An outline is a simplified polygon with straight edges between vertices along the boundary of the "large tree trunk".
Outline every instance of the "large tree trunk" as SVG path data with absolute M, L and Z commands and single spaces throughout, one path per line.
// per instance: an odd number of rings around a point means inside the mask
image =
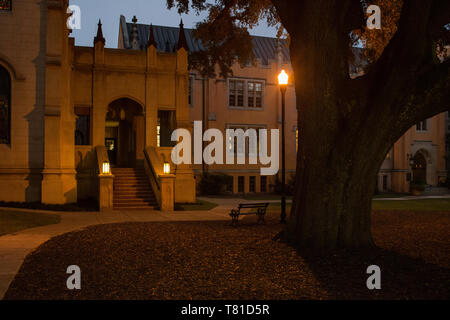
M 403 23 L 372 71 L 357 79 L 350 79 L 348 66 L 349 56 L 349 32 L 361 24 L 359 1 L 345 0 L 316 0 L 312 1 L 282 1 L 274 2 L 282 20 L 291 37 L 290 51 L 295 77 L 299 131 L 299 139 L 296 184 L 292 210 L 282 237 L 299 247 L 314 248 L 357 248 L 373 246 L 370 229 L 371 202 L 374 191 L 376 175 L 387 153 L 398 138 L 418 120 L 424 119 L 437 113 L 445 107 L 437 105 L 443 101 L 438 99 L 449 85 L 448 64 L 437 73 L 433 70 L 431 42 L 426 36 L 428 32 L 428 21 L 417 23 L 425 16 L 430 22 L 433 9 L 430 3 L 415 1 L 407 3 L 402 16 Z

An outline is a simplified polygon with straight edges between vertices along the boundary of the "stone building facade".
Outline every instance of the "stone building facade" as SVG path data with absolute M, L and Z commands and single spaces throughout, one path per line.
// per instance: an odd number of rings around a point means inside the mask
M 197 70 L 189 70 L 190 83 L 189 114 L 191 122 L 202 120 L 205 124 L 205 128 L 216 128 L 224 131 L 228 128 L 254 128 L 281 129 L 281 97 L 276 77 L 283 68 L 291 75 L 290 83 L 286 95 L 286 160 L 287 174 L 291 176 L 295 174 L 297 146 L 298 142 L 296 100 L 288 47 L 274 38 L 252 36 L 252 42 L 256 65 L 248 65 L 243 68 L 237 63 L 232 67 L 233 76 L 229 78 L 203 78 Z M 388 154 L 379 172 L 376 185 L 379 192 L 409 192 L 410 180 L 421 180 L 430 186 L 439 186 L 447 178 L 446 155 L 446 144 L 447 124 L 446 113 L 442 113 L 420 123 L 408 130 L 395 144 Z M 263 176 L 259 174 L 260 165 L 212 165 L 205 168 L 209 172 L 224 173 L 233 177 L 233 185 L 230 191 L 234 193 L 263 192 L 272 192 L 276 180 L 275 176 Z M 141 50 L 145 49 L 145 40 L 148 36 L 149 25 L 138 24 L 137 20 L 127 23 L 125 17 L 121 15 L 120 22 L 118 47 L 122 49 Z M 162 52 L 172 52 L 178 37 L 178 29 L 164 26 L 153 26 L 158 50 Z M 355 48 L 355 65 L 351 65 L 350 72 L 353 77 L 362 76 L 364 60 L 360 54 L 359 50 Z M 192 34 L 193 29 L 185 29 L 189 52 L 204 50 L 201 42 L 195 39 Z M 206 166 L 195 165 L 194 169 L 197 176 L 201 175 Z M 260 85 L 260 93 L 255 90 L 250 93 L 249 88 L 255 88 L 256 84 Z M 237 84 L 242 88 L 238 103 Z M 416 163 L 411 166 L 410 158 L 415 159 Z M 260 95 L 260 100 L 256 101 L 256 95 Z
M 151 36 L 146 41 L 146 48 L 142 51 L 135 51 L 105 48 L 105 41 L 100 22 L 92 47 L 76 47 L 66 24 L 68 0 L 14 0 L 12 10 L 0 10 L 0 65 L 2 108 L 7 114 L 2 121 L 2 130 L 8 133 L 0 143 L 0 201 L 37 202 L 52 204 L 72 203 L 84 198 L 99 198 L 112 191 L 112 187 L 101 192 L 99 177 L 102 172 L 100 160 L 106 151 L 105 144 L 109 147 L 110 166 L 127 167 L 146 166 L 147 175 L 163 190 L 160 179 L 162 168 L 154 166 L 170 159 L 165 148 L 157 148 L 157 128 L 158 114 L 171 115 L 172 127 L 190 129 L 188 98 L 188 55 L 186 41 L 181 31 L 175 52 L 158 52 Z M 195 202 L 195 183 L 192 168 L 188 165 L 172 167 L 174 199 L 178 202 Z M 112 203 L 112 195 L 106 195 L 109 200 L 105 203 Z
M 270 192 L 276 183 L 276 176 L 261 176 L 260 165 L 202 165 L 170 165 L 170 155 L 173 144 L 170 140 L 171 132 L 177 128 L 192 130 L 193 121 L 203 121 L 204 129 L 250 128 L 281 129 L 281 98 L 276 76 L 284 68 L 291 76 L 286 98 L 286 113 L 287 173 L 292 176 L 295 172 L 298 140 L 295 93 L 288 49 L 276 39 L 264 37 L 252 37 L 256 63 L 242 68 L 235 64 L 231 78 L 204 78 L 195 70 L 189 70 L 188 61 L 189 51 L 202 50 L 201 43 L 192 38 L 192 29 L 139 25 L 136 19 L 129 24 L 121 16 L 118 49 L 106 48 L 100 22 L 91 47 L 75 46 L 66 24 L 68 0 L 15 0 L 0 2 L 0 139 L 0 201 L 35 202 L 54 204 L 73 203 L 80 199 L 97 198 L 102 208 L 113 207 L 115 187 L 110 182 L 115 179 L 113 175 L 104 175 L 102 166 L 105 162 L 114 167 L 142 167 L 161 208 L 171 209 L 174 202 L 194 202 L 196 197 L 195 176 L 200 177 L 203 171 L 224 173 L 234 178 L 229 190 L 235 193 Z M 409 173 L 434 186 L 446 178 L 446 148 L 447 118 L 442 114 L 425 121 L 412 128 L 394 145 L 380 171 L 378 182 L 378 190 L 405 192 L 409 190 Z M 163 162 L 168 162 L 171 167 L 170 174 L 163 170 Z M 410 158 L 415 159 L 414 168 L 410 167 Z M 172 204 L 163 205 L 164 196 Z

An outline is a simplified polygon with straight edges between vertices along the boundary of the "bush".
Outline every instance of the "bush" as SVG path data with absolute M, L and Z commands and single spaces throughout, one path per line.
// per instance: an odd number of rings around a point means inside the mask
M 220 195 L 228 192 L 232 192 L 233 182 L 233 177 L 225 174 L 215 174 L 205 173 L 201 176 L 198 188 L 199 186 L 199 191 L 201 195 Z
M 426 187 L 426 183 L 424 181 L 418 180 L 413 180 L 411 183 L 410 188 L 411 186 L 411 190 L 424 191 Z
M 293 195 L 295 187 L 295 174 L 289 174 L 291 175 L 286 175 L 286 185 L 285 187 L 286 195 Z M 276 175 L 275 180 L 273 187 L 276 194 L 281 194 L 282 183 L 281 182 L 281 175 L 279 174 L 280 175 Z

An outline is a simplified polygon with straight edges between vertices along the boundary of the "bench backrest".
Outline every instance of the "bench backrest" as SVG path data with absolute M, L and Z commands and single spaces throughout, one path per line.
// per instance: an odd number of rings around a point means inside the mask
M 246 203 L 244 204 L 239 204 L 239 209 L 244 208 L 266 208 L 268 207 L 270 203 Z

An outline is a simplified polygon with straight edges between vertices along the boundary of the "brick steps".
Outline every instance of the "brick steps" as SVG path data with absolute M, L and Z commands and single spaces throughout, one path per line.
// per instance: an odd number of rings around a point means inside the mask
M 144 170 L 139 168 L 113 168 L 111 172 L 115 175 L 114 182 L 114 196 L 113 207 L 117 210 L 154 210 L 157 205 L 156 199 L 150 186 Z

